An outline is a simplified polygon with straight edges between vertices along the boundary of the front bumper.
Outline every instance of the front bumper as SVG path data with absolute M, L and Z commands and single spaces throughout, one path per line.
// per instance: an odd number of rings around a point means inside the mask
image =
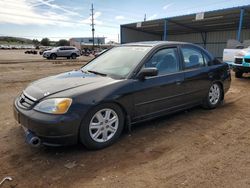
M 245 73 L 250 72 L 250 63 L 248 63 L 243 60 L 242 59 L 242 63 L 241 64 L 237 64 L 233 62 L 226 62 L 230 67 L 231 68 L 235 71 L 238 71 L 247 72 Z
M 70 114 L 58 115 L 49 114 L 38 112 L 34 110 L 25 110 L 18 106 L 17 101 L 14 101 L 14 116 L 17 122 L 37 136 L 41 139 L 42 144 L 47 145 L 53 146 L 72 145 L 78 143 L 78 133 L 81 121 L 81 119 L 78 115 L 71 113 Z
M 50 57 L 50 54 L 48 53 L 43 53 L 43 57 L 46 58 Z

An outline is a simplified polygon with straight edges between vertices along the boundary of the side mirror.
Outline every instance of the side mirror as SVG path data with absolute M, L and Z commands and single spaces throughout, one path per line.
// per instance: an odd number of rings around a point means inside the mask
M 157 76 L 158 74 L 158 69 L 156 68 L 150 67 L 152 68 L 143 68 L 139 73 L 137 77 L 138 79 L 143 80 L 146 78 L 144 77 L 151 76 Z

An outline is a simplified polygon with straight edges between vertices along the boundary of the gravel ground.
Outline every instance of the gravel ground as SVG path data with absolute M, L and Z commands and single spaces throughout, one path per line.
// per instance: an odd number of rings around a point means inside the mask
M 13 118 L 12 105 L 15 96 L 31 82 L 37 79 L 58 73 L 78 68 L 89 59 L 82 57 L 76 61 L 61 60 L 55 61 L 44 61 L 39 55 L 37 60 L 27 55 L 12 56 L 18 52 L 0 50 L 0 149 L 0 179 L 6 176 L 11 176 L 13 181 L 4 183 L 3 187 L 59 187 L 125 187 L 228 187 L 250 187 L 250 160 L 249 156 L 250 150 L 250 76 L 240 79 L 235 79 L 233 75 L 231 88 L 225 97 L 225 104 L 214 110 L 205 110 L 198 107 L 193 109 L 140 124 L 133 128 L 132 133 L 124 133 L 117 143 L 108 148 L 98 151 L 89 151 L 80 145 L 70 147 L 52 148 L 46 147 L 32 148 L 24 142 L 24 136 L 23 131 Z M 28 56 L 31 62 L 26 62 Z

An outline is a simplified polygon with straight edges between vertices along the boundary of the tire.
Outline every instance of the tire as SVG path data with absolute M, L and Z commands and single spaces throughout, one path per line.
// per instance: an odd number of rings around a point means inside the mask
M 101 149 L 109 146 L 113 144 L 119 137 L 123 129 L 124 125 L 124 116 L 123 112 L 119 106 L 115 104 L 109 103 L 105 103 L 107 104 L 102 104 L 93 108 L 84 118 L 80 128 L 79 136 L 80 138 L 80 142 L 87 148 L 93 150 Z M 109 113 L 109 117 L 105 117 L 105 115 Z
M 210 87 L 208 91 L 208 93 L 205 99 L 204 98 L 203 106 L 204 108 L 209 109 L 213 109 L 217 107 L 221 102 L 223 98 L 223 91 L 221 85 L 219 83 L 215 82 L 216 83 L 213 83 Z
M 77 55 L 76 54 L 72 54 L 71 57 L 72 59 L 76 59 Z
M 51 54 L 50 57 L 50 59 L 55 60 L 57 57 L 57 55 L 55 54 Z
M 242 78 L 243 74 L 244 73 L 240 71 L 236 71 L 235 73 L 235 77 L 238 78 Z

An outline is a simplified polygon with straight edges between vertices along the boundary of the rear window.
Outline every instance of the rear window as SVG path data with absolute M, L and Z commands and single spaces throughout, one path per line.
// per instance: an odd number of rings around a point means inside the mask
M 184 68 L 186 69 L 190 69 L 202 67 L 206 66 L 206 62 L 205 61 L 202 53 L 199 49 L 187 47 L 182 47 L 181 50 L 183 56 L 184 62 Z

